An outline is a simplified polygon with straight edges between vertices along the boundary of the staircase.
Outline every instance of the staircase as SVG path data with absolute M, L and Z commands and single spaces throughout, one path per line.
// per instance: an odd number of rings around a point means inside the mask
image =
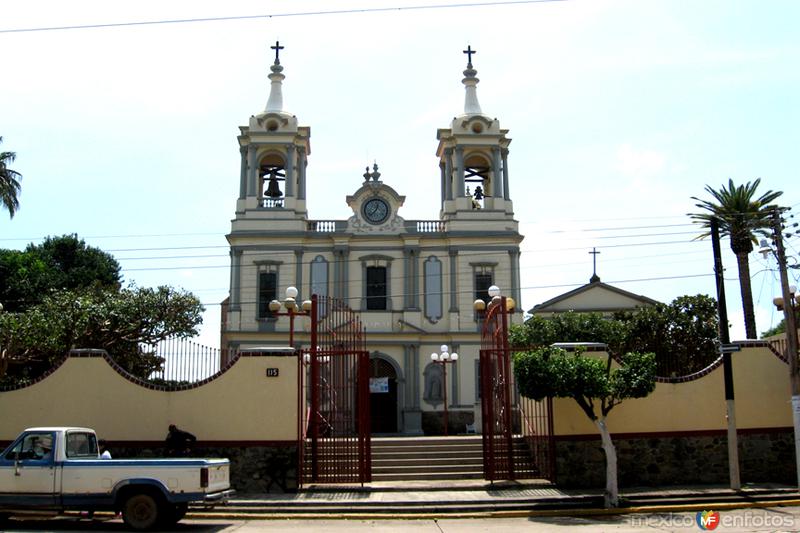
M 481 435 L 437 437 L 375 437 L 371 438 L 372 462 L 372 480 L 376 482 L 483 479 L 483 452 Z M 532 471 L 523 440 L 515 438 L 514 442 L 515 458 L 515 465 L 526 465 L 528 471 Z
M 455 436 L 453 437 L 375 437 L 371 438 L 372 464 L 372 481 L 408 481 L 470 479 L 483 479 L 483 465 L 482 442 L 480 436 Z

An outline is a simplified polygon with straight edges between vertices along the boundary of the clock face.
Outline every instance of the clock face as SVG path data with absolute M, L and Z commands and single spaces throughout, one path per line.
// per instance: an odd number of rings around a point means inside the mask
M 367 221 L 373 224 L 379 224 L 383 222 L 388 218 L 389 212 L 389 206 L 385 201 L 379 198 L 374 198 L 369 200 L 364 204 L 363 213 Z

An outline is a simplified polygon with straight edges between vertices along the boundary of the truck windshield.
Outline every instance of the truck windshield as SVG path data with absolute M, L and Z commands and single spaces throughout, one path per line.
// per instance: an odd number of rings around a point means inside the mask
M 53 435 L 50 433 L 41 433 L 35 432 L 25 434 L 23 438 L 20 440 L 6 453 L 5 458 L 11 460 L 23 460 L 48 461 L 52 459 L 53 441 Z

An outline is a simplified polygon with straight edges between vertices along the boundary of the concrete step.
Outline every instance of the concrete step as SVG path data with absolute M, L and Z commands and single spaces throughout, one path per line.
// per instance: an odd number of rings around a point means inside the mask
M 406 458 L 393 456 L 384 458 L 377 458 L 373 456 L 372 460 L 373 472 L 375 468 L 389 466 L 398 467 L 402 466 L 413 467 L 423 467 L 431 465 L 442 466 L 477 465 L 482 468 L 483 462 L 482 456 L 442 458 Z
M 383 473 L 373 473 L 372 476 L 373 481 L 380 482 L 407 481 L 438 480 L 452 480 L 483 479 L 483 472 L 482 471 L 454 471 L 450 472 L 444 471 L 430 472 L 432 471 L 415 473 L 405 472 Z

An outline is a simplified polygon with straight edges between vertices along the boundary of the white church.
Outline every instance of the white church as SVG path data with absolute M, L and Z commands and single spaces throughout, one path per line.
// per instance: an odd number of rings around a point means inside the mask
M 447 398 L 450 433 L 462 432 L 480 413 L 479 380 L 480 318 L 472 308 L 477 298 L 488 300 L 487 289 L 496 284 L 504 295 L 520 302 L 520 236 L 511 198 L 508 160 L 510 139 L 497 119 L 483 113 L 477 97 L 478 79 L 469 47 L 462 82 L 465 88 L 464 110 L 436 133 L 440 181 L 440 211 L 427 220 L 403 219 L 404 191 L 393 188 L 401 179 L 381 173 L 377 164 L 363 172 L 354 168 L 353 193 L 341 198 L 342 219 L 320 220 L 310 217 L 305 202 L 325 176 L 315 177 L 310 160 L 310 126 L 301 126 L 296 115 L 284 108 L 282 94 L 284 75 L 279 56 L 282 47 L 276 42 L 274 63 L 271 67 L 269 96 L 265 109 L 250 118 L 238 137 L 241 159 L 239 196 L 229 235 L 231 261 L 230 294 L 223 304 L 222 347 L 238 350 L 264 346 L 285 346 L 289 341 L 290 320 L 271 311 L 268 302 L 283 298 L 286 287 L 297 287 L 299 301 L 317 295 L 338 298 L 358 313 L 364 325 L 372 378 L 386 385 L 371 392 L 372 434 L 408 434 L 441 433 L 443 402 Z M 293 339 L 296 348 L 309 347 L 309 318 L 295 317 Z M 431 354 L 439 352 L 442 344 L 460 356 L 443 374 L 443 365 L 431 363 Z M 511 316 L 514 323 L 522 323 L 521 308 Z M 453 111 L 458 113 L 461 103 L 453 101 Z

